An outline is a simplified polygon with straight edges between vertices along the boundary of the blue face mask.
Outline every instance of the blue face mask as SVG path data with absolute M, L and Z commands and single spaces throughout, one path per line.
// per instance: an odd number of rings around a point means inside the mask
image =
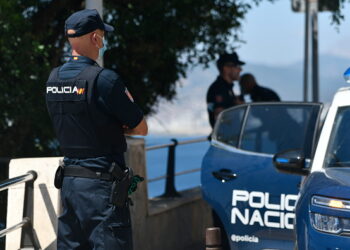
M 106 50 L 107 50 L 107 46 L 106 45 L 107 43 L 104 37 L 99 36 L 101 35 L 96 34 L 97 36 L 101 38 L 103 43 L 103 47 L 99 48 L 99 57 L 102 58 L 103 58 L 103 56 Z

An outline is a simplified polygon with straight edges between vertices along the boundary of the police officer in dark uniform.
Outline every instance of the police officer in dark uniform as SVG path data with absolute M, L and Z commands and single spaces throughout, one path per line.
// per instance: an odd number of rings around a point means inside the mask
M 279 102 L 280 98 L 277 94 L 277 93 L 272 90 L 268 88 L 263 87 L 259 85 L 258 84 L 255 78 L 252 74 L 248 73 L 247 73 L 243 75 L 242 75 L 239 82 L 241 90 L 241 93 L 244 95 L 249 94 L 252 101 L 255 102 Z
M 61 188 L 61 196 L 63 211 L 59 218 L 58 229 L 57 249 L 61 250 L 74 249 L 108 249 L 125 250 L 132 249 L 132 240 L 129 207 L 127 198 L 117 205 L 111 198 L 116 193 L 122 197 L 127 197 L 127 189 L 112 192 L 113 185 L 120 185 L 126 176 L 130 177 L 131 170 L 126 168 L 123 154 L 126 149 L 125 134 L 132 135 L 146 135 L 148 128 L 141 111 L 132 98 L 119 76 L 111 70 L 102 68 L 96 63 L 96 59 L 103 54 L 106 45 L 104 38 L 105 32 L 110 32 L 114 30 L 110 25 L 104 24 L 97 11 L 86 9 L 73 14 L 66 20 L 65 31 L 72 49 L 72 56 L 67 63 L 52 70 L 46 85 L 46 97 L 48 109 L 64 158 L 64 168 L 59 168 L 56 175 L 55 184 Z
M 245 63 L 239 60 L 238 56 L 235 52 L 231 54 L 226 53 L 221 55 L 217 61 L 217 67 L 219 71 L 219 75 L 215 81 L 211 85 L 208 90 L 207 95 L 207 108 L 209 116 L 209 121 L 212 128 L 213 128 L 217 117 L 220 112 L 225 109 L 243 103 L 239 96 L 234 95 L 233 89 L 234 83 L 232 82 L 239 80 L 241 70 L 241 66 L 245 64 Z

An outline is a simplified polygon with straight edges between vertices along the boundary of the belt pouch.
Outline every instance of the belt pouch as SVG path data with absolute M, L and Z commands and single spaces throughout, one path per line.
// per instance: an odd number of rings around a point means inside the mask
M 118 179 L 115 179 L 112 185 L 112 190 L 110 198 L 110 203 L 118 207 L 123 207 L 127 205 L 128 199 L 128 190 L 130 186 L 131 182 L 132 174 L 132 170 L 128 167 L 124 172 L 122 178 Z
M 57 168 L 55 175 L 54 181 L 54 185 L 57 189 L 61 189 L 63 183 L 64 173 L 64 167 L 65 166 L 61 165 Z

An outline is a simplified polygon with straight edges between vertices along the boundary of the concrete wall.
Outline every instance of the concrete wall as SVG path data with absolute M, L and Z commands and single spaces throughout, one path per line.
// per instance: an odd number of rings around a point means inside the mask
M 134 250 L 188 250 L 204 249 L 204 242 L 205 228 L 212 225 L 210 209 L 202 199 L 199 188 L 181 192 L 181 197 L 163 199 L 159 198 L 149 200 L 146 182 L 142 182 L 137 191 L 132 196 L 135 205 L 131 207 L 133 232 L 134 238 Z M 53 183 L 54 174 L 60 158 L 31 158 L 29 159 L 16 159 L 11 161 L 9 169 L 9 178 L 24 174 L 30 170 L 35 170 L 38 174 L 38 178 L 34 184 L 34 227 L 36 231 L 41 245 L 43 249 L 52 250 L 56 250 L 57 216 L 60 214 L 61 208 L 58 190 L 54 188 Z M 136 173 L 147 178 L 144 144 L 144 139 L 130 139 L 128 142 L 128 152 L 125 157 L 128 165 L 132 167 Z M 8 203 L 7 226 L 8 227 L 22 221 L 23 208 L 24 184 L 20 184 L 9 189 L 8 196 Z M 15 250 L 19 249 L 20 241 L 20 229 L 11 233 L 6 236 L 6 250 Z

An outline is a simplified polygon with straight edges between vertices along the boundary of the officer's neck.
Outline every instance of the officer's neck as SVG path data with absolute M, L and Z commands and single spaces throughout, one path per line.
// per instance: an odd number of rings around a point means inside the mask
M 232 84 L 233 84 L 234 79 L 232 79 L 229 75 L 221 74 L 221 77 L 226 83 L 231 85 Z
M 95 54 L 97 53 L 88 53 L 90 52 L 82 53 L 80 51 L 80 53 L 75 50 L 72 50 L 72 56 L 82 56 L 87 57 L 93 60 L 94 61 L 96 61 L 98 57 L 98 55 L 96 56 Z

